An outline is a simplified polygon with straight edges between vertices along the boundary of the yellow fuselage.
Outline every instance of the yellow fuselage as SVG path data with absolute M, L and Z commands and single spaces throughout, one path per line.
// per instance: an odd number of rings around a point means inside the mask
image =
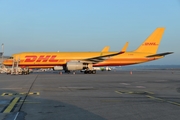
M 21 53 L 15 54 L 13 56 L 13 59 L 8 59 L 3 62 L 4 65 L 8 66 L 12 66 L 13 62 L 13 60 L 19 61 L 19 65 L 20 67 L 39 68 L 51 68 L 55 66 L 61 66 L 65 65 L 68 61 L 77 60 L 82 60 L 98 56 L 106 55 L 115 53 L 117 52 L 25 52 Z M 151 54 L 146 53 L 130 52 L 125 52 L 125 53 L 115 56 L 108 58 L 108 59 L 98 63 L 92 65 L 95 67 L 96 66 L 120 66 L 136 64 L 150 61 L 158 59 L 163 57 L 153 57 L 149 58 L 145 57 Z

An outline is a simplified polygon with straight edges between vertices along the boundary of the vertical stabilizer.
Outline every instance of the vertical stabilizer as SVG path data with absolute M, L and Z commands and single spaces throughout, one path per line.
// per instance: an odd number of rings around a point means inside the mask
M 137 52 L 150 53 L 151 53 L 155 54 L 157 51 L 161 40 L 164 32 L 165 28 L 157 28 L 144 42 L 140 45 L 138 49 L 133 52 Z

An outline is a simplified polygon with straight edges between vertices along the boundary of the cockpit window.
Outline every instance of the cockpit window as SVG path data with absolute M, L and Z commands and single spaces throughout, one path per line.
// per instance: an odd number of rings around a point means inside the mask
M 13 57 L 10 57 L 10 59 L 13 59 Z

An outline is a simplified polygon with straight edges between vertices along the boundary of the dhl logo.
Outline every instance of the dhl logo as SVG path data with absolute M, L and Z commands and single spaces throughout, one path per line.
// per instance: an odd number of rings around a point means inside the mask
M 154 46 L 159 45 L 154 42 L 147 42 L 142 45 L 149 46 Z
M 55 58 L 58 56 L 54 55 L 42 55 L 38 56 L 34 55 L 29 55 L 25 56 L 25 61 L 23 62 L 58 62 L 58 59 Z

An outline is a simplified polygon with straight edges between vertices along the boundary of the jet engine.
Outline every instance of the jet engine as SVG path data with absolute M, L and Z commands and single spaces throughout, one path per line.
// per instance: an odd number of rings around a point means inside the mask
M 56 71 L 63 70 L 63 66 L 54 66 L 53 70 Z
M 68 70 L 82 70 L 87 68 L 87 64 L 79 62 L 80 61 L 69 61 L 68 63 L 67 61 L 66 68 Z

